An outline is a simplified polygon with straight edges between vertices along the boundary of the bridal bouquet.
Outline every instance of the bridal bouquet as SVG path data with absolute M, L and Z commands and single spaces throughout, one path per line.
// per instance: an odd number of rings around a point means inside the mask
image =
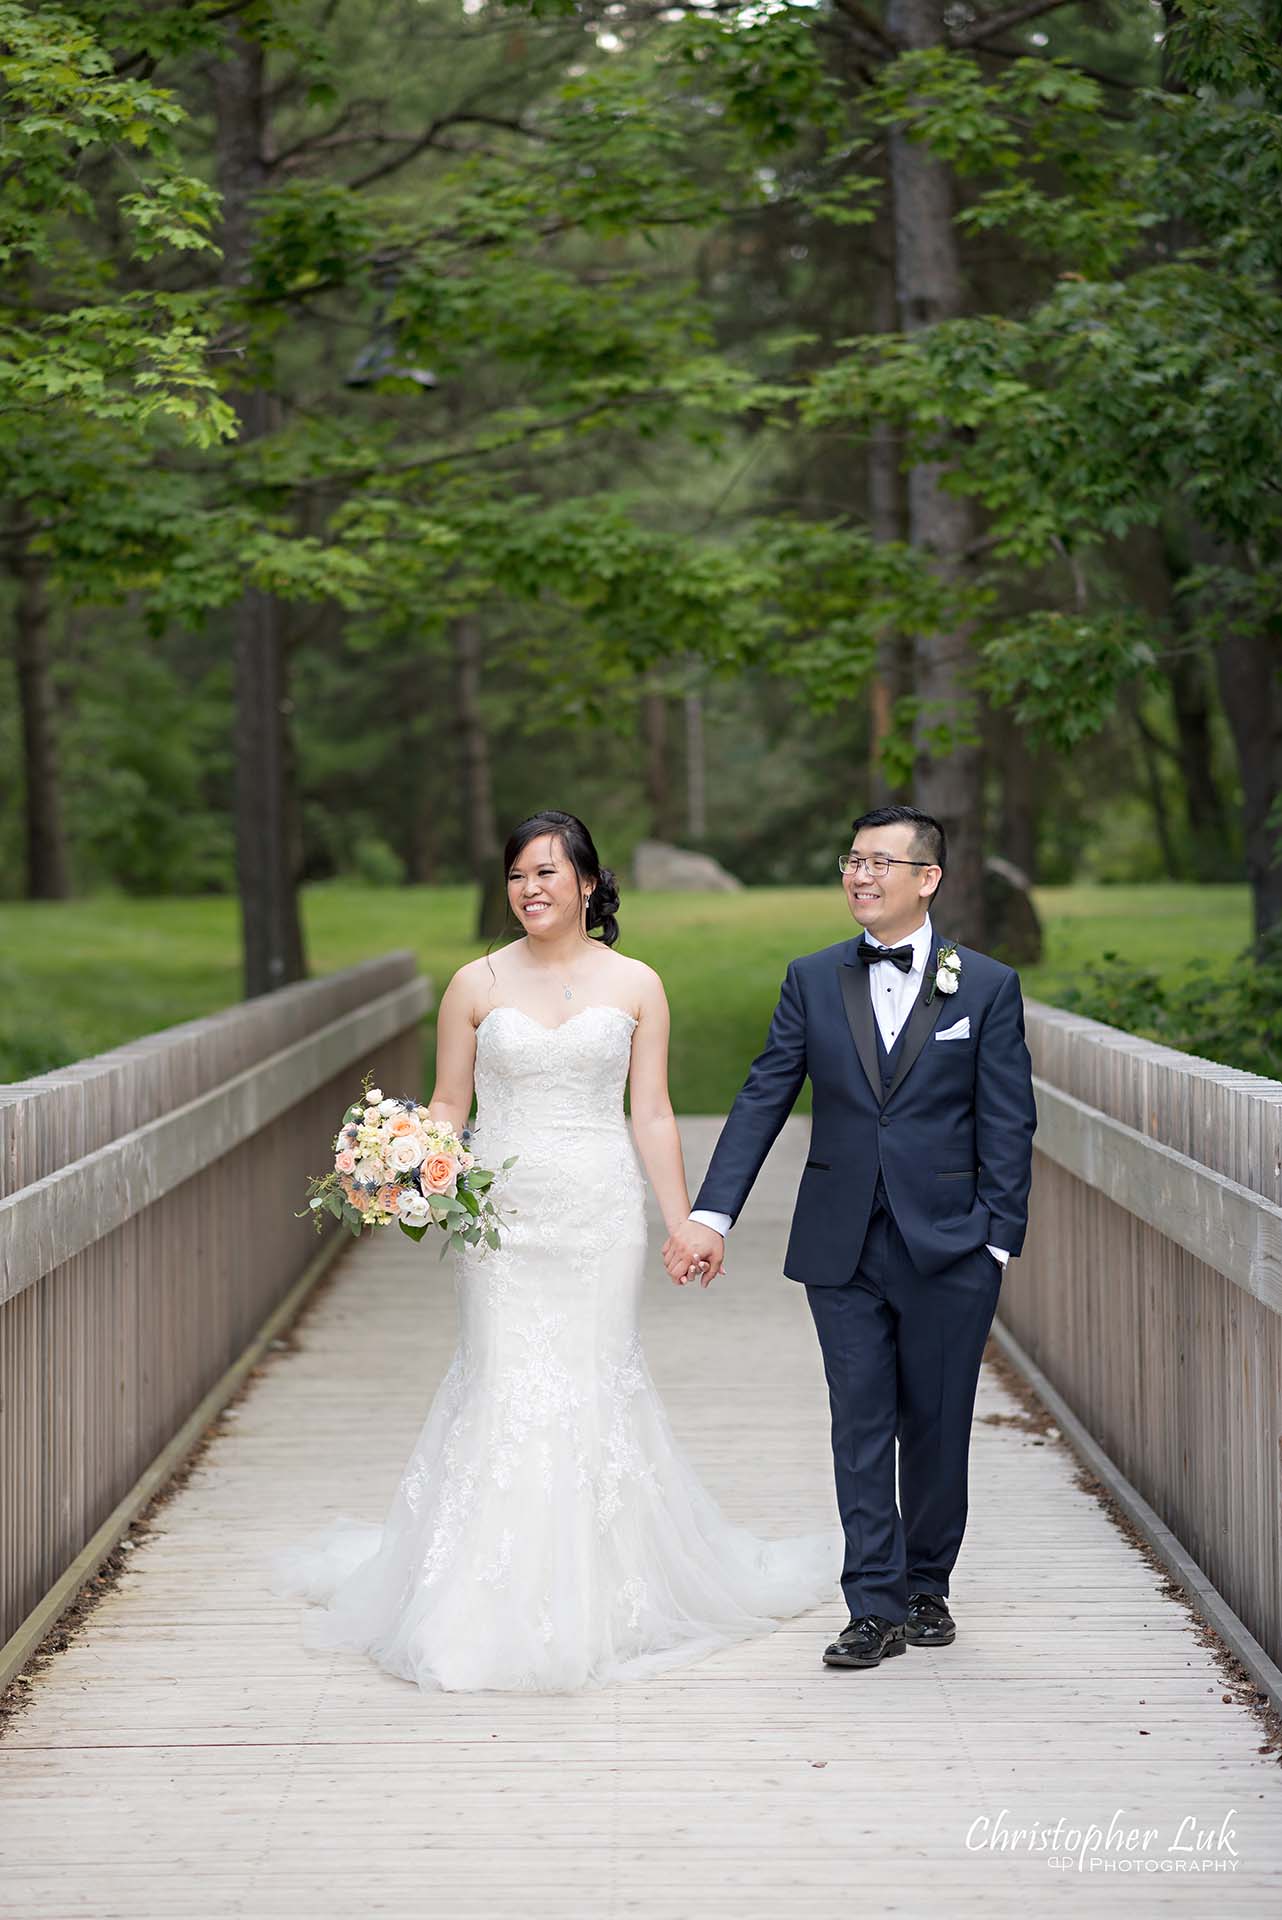
M 322 1211 L 332 1213 L 358 1237 L 363 1228 L 396 1224 L 416 1242 L 433 1226 L 447 1234 L 441 1255 L 451 1248 L 499 1249 L 502 1214 L 488 1192 L 497 1174 L 476 1165 L 474 1157 L 449 1124 L 429 1118 L 427 1108 L 408 1099 L 385 1097 L 366 1074 L 361 1098 L 347 1110 L 335 1141 L 334 1169 L 308 1183 L 308 1205 L 319 1231 Z M 515 1157 L 504 1162 L 501 1171 L 513 1166 Z

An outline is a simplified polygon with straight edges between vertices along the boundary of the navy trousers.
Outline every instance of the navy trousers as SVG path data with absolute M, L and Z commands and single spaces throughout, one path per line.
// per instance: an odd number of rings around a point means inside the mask
M 847 1544 L 841 1586 L 852 1617 L 875 1613 L 897 1623 L 905 1618 L 909 1592 L 945 1594 L 966 1526 L 969 1437 L 982 1355 L 998 1302 L 1003 1269 L 982 1246 L 930 1277 L 918 1275 L 890 1212 L 879 1203 L 874 1209 L 856 1270 L 845 1287 L 806 1287 L 829 1387 L 837 1502 Z M 900 1508 L 896 1501 L 896 1439 L 899 1445 Z

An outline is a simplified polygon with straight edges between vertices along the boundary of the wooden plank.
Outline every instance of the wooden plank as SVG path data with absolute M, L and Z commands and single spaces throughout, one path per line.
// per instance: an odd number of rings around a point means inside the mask
M 1107 1824 L 1115 1809 L 1165 1835 L 1186 1812 L 1214 1825 L 1236 1808 L 1238 1869 L 1212 1878 L 1221 1920 L 1276 1912 L 1282 1897 L 1282 1776 L 1260 1747 L 1259 1724 L 1232 1700 L 1191 1616 L 1077 1481 L 1071 1452 L 1024 1429 L 995 1373 L 984 1371 L 971 1446 L 969 1529 L 951 1588 L 960 1636 L 952 1648 L 909 1655 L 867 1675 L 828 1672 L 818 1653 L 846 1616 L 839 1599 L 774 1632 L 648 1682 L 568 1696 L 423 1694 L 356 1655 L 309 1653 L 300 1642 L 300 1609 L 271 1595 L 265 1569 L 272 1546 L 338 1511 L 381 1516 L 454 1345 L 453 1299 L 438 1262 L 400 1238 L 357 1244 L 298 1330 L 294 1352 L 273 1358 L 73 1647 L 46 1671 L 0 1747 L 0 1885 L 22 1920 L 86 1913 L 99 1920 L 179 1920 L 444 1916 L 672 1920 L 800 1920 L 845 1909 L 1014 1920 L 1033 1902 L 1069 1902 L 1092 1920 L 1157 1916 L 1204 1902 L 1185 1882 L 1051 1871 L 1044 1857 L 967 1849 L 966 1832 L 977 1817 Z M 789 1204 L 806 1153 L 804 1123 L 791 1122 L 730 1240 L 731 1272 L 707 1291 L 674 1290 L 653 1261 L 642 1310 L 646 1352 L 679 1439 L 723 1507 L 745 1525 L 784 1534 L 833 1519 L 826 1388 L 803 1291 L 779 1272 Z M 692 1175 L 706 1156 L 716 1122 L 683 1122 Z

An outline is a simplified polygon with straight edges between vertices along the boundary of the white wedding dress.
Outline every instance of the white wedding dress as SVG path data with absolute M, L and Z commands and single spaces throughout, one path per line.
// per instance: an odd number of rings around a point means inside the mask
M 578 1690 L 685 1664 L 835 1597 L 844 1548 L 840 1528 L 771 1542 L 727 1520 L 675 1442 L 639 1343 L 637 1320 L 646 1245 L 643 1180 L 622 1105 L 635 1022 L 623 1009 L 597 1004 L 550 1029 L 514 1007 L 494 1008 L 478 1027 L 475 1075 L 478 1107 L 474 1151 L 486 1167 L 519 1156 L 493 1193 L 510 1215 L 499 1252 L 454 1255 L 460 1339 L 381 1528 L 346 1517 L 271 1556 L 273 1590 L 322 1603 L 303 1615 L 306 1645 L 353 1647 L 422 1689 Z

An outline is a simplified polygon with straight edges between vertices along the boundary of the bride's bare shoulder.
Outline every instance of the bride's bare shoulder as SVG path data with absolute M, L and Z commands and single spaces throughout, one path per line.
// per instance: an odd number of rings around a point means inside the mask
M 493 991 L 504 970 L 502 954 L 478 956 L 459 967 L 451 977 L 441 1001 L 441 1009 L 466 1011 L 473 1020 L 491 1004 Z
M 612 985 L 617 981 L 621 1000 L 624 995 L 630 996 L 640 1011 L 664 998 L 662 978 L 654 968 L 638 959 L 606 949 L 611 970 Z
M 446 989 L 446 994 L 452 998 L 458 999 L 472 992 L 480 979 L 485 967 L 485 957 L 481 956 L 463 964 L 451 976 Z

